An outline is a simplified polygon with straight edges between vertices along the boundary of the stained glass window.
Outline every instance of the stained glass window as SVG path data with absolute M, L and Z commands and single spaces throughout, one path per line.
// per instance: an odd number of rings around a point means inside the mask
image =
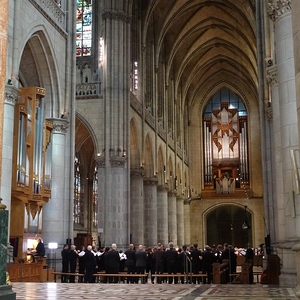
M 77 157 L 76 156 L 74 163 L 74 205 L 73 220 L 75 224 L 80 224 L 82 220 L 81 219 L 81 194 L 81 189 L 80 170 L 80 163 Z
M 77 4 L 76 27 L 76 56 L 90 56 L 91 54 L 92 42 L 92 0 L 77 0 Z
M 96 167 L 94 172 L 93 185 L 93 205 L 92 203 L 93 210 L 92 215 L 93 213 L 93 220 L 92 220 L 94 228 L 95 227 L 97 227 L 98 223 L 98 216 L 97 218 L 98 212 L 97 204 L 98 200 L 98 176 L 97 167 Z

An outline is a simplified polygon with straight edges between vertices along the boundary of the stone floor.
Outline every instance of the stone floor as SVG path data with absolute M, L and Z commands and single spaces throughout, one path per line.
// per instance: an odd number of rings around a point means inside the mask
M 290 287 L 283 287 L 257 284 L 247 285 L 237 285 L 233 284 L 221 285 L 206 285 L 202 284 L 198 285 L 188 284 L 111 284 L 96 283 L 94 284 L 74 283 L 55 283 L 51 282 L 45 283 L 20 283 L 12 283 L 12 290 L 17 294 L 16 298 L 20 300 L 50 300 L 69 299 L 103 299 L 114 300 L 118 299 L 131 300 L 139 299 L 148 300 L 157 300 L 161 299 L 168 300 L 204 300 L 208 299 L 217 300 L 224 299 L 228 300 L 232 299 L 271 300 L 283 300 L 298 299 L 295 295 L 294 290 Z

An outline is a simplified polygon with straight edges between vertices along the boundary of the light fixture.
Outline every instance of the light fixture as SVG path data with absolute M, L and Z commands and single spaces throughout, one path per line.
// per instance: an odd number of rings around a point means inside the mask
M 249 229 L 250 227 L 247 220 L 247 206 L 245 206 L 245 214 L 244 218 L 245 216 L 244 223 L 242 225 L 242 229 L 245 230 Z

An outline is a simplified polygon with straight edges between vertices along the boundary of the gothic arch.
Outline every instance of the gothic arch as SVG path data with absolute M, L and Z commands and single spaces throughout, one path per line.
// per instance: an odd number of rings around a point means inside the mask
M 166 168 L 165 164 L 164 159 L 162 148 L 161 145 L 158 150 L 158 175 L 158 184 L 160 185 L 164 185 L 165 182 Z
M 145 174 L 146 177 L 152 177 L 154 174 L 154 169 L 153 150 L 153 146 L 151 138 L 149 134 L 147 134 L 145 141 L 144 156 Z
M 253 212 L 249 208 L 238 203 L 229 202 L 227 203 L 224 202 L 213 205 L 204 210 L 202 215 L 203 225 L 202 223 L 204 237 L 206 237 L 205 243 L 210 245 L 215 244 L 222 244 L 226 243 L 231 244 L 235 247 L 246 247 L 247 243 L 252 244 Z M 243 224 L 247 222 L 249 229 L 243 229 Z
M 61 114 L 65 112 L 65 108 L 66 106 L 64 102 L 60 97 L 58 69 L 57 64 L 50 40 L 45 30 L 41 25 L 40 27 L 35 28 L 28 40 L 24 45 L 23 51 L 20 60 L 18 75 L 18 79 L 21 86 L 39 86 L 45 88 L 46 92 L 46 117 L 60 117 Z

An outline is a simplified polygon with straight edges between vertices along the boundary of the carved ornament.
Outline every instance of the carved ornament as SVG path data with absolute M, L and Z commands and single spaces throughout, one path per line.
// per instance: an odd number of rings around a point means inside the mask
M 268 14 L 270 18 L 272 21 L 276 21 L 279 17 L 291 11 L 291 0 L 268 0 L 267 6 Z

